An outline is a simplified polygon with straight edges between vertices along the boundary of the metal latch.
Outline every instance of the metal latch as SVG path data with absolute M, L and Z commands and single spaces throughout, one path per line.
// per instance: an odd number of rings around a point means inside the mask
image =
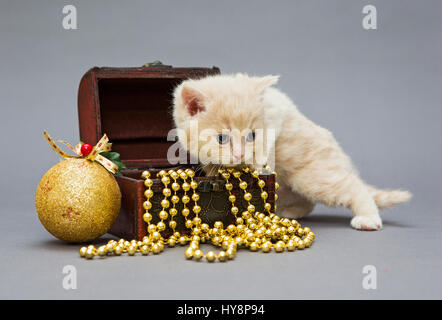
M 204 180 L 206 181 L 200 181 L 198 185 L 198 190 L 201 192 L 222 191 L 224 186 L 225 182 L 220 180 L 210 181 Z
M 157 60 L 155 60 L 155 61 L 144 64 L 143 67 L 157 67 L 168 68 L 172 68 L 172 65 L 164 65 L 161 61 Z

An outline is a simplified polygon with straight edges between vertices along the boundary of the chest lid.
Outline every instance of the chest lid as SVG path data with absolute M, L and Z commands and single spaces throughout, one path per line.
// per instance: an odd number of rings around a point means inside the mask
M 158 166 L 168 166 L 167 150 L 175 141 L 167 141 L 167 133 L 174 127 L 171 108 L 173 88 L 187 78 L 199 78 L 209 75 L 219 74 L 220 70 L 216 67 L 208 68 L 193 67 L 179 68 L 164 65 L 159 62 L 155 62 L 142 67 L 126 68 L 104 67 L 95 67 L 86 72 L 80 82 L 78 94 L 78 110 L 81 141 L 94 145 L 106 133 L 112 143 L 112 151 L 118 152 L 125 165 L 129 168 L 138 168 Z

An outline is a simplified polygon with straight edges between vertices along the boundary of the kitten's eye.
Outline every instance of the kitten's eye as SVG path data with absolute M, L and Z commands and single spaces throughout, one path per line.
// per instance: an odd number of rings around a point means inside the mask
M 249 132 L 249 133 L 246 137 L 246 141 L 249 142 L 253 142 L 255 139 L 255 132 Z
M 229 142 L 229 136 L 226 134 L 219 134 L 217 138 L 217 139 L 220 145 L 221 144 L 225 144 Z

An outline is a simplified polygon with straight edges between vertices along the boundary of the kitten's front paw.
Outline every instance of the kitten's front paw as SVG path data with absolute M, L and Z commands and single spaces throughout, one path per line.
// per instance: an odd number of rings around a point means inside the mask
M 376 231 L 381 229 L 382 227 L 382 221 L 380 217 L 378 216 L 356 216 L 352 218 L 351 222 L 351 226 L 356 229 L 358 230 L 369 231 Z

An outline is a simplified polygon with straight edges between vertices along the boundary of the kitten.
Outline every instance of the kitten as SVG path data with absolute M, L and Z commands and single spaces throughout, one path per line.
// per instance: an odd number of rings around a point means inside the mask
M 272 86 L 278 82 L 278 76 L 253 77 L 243 74 L 212 76 L 196 80 L 186 80 L 174 89 L 173 115 L 176 126 L 179 130 L 178 137 L 183 146 L 193 157 L 197 157 L 208 174 L 216 173 L 218 158 L 223 166 L 232 166 L 234 161 L 241 164 L 250 164 L 253 168 L 260 167 L 255 160 L 250 158 L 250 151 L 258 142 L 264 146 L 264 157 L 269 157 L 274 154 L 274 163 L 280 185 L 278 205 L 279 215 L 300 218 L 310 213 L 318 202 L 332 207 L 343 206 L 351 210 L 354 215 L 351 221 L 351 226 L 359 230 L 379 230 L 383 226 L 378 210 L 406 202 L 412 196 L 408 191 L 396 190 L 380 190 L 363 182 L 347 156 L 329 131 L 315 124 L 304 116 L 286 95 Z M 190 146 L 192 119 L 198 123 L 198 132 L 208 131 L 203 138 L 200 134 L 198 147 L 193 149 Z M 261 137 L 259 142 L 254 133 L 259 129 L 274 133 L 274 141 L 266 141 Z M 247 129 L 251 130 L 243 138 L 237 133 Z

